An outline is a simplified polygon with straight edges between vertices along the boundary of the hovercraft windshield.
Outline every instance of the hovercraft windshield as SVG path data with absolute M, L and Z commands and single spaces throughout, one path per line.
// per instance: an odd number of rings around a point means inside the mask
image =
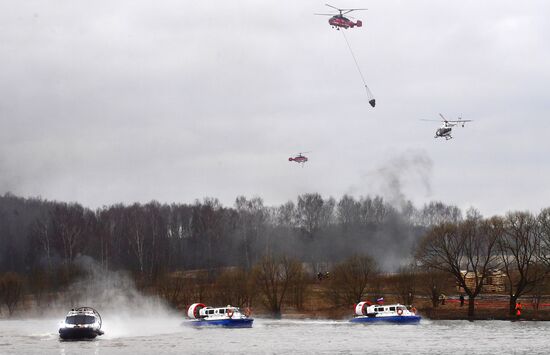
M 66 317 L 65 323 L 68 324 L 93 324 L 96 322 L 96 318 L 94 316 L 86 315 L 72 315 L 74 316 L 70 316 Z

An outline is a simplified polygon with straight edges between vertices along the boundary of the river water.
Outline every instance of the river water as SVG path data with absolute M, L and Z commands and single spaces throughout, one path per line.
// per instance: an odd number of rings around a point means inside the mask
M 381 353 L 396 354 L 550 354 L 550 322 L 469 321 L 435 321 L 423 320 L 419 325 L 361 324 L 352 324 L 346 321 L 316 320 L 280 320 L 256 319 L 252 329 L 220 329 L 214 328 L 198 329 L 182 326 L 182 318 L 163 316 L 159 318 L 114 318 L 104 317 L 103 328 L 106 334 L 92 341 L 60 341 L 57 332 L 59 319 L 0 320 L 0 354 L 181 354 L 225 354 L 229 353 L 304 354 L 349 354 L 360 353 L 377 354 Z

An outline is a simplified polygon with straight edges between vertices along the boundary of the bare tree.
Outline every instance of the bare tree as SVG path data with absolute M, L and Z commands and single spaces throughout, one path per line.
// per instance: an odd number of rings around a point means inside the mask
M 53 209 L 51 217 L 54 230 L 61 242 L 65 265 L 72 263 L 76 254 L 77 248 L 82 249 L 83 242 L 82 237 L 87 225 L 87 222 L 85 214 L 86 212 L 83 207 L 77 204 L 60 204 Z
M 515 212 L 513 213 L 508 213 L 505 219 L 493 218 L 494 230 L 499 230 L 498 247 L 504 270 L 506 274 L 510 299 L 509 302 L 509 315 L 514 315 L 517 299 L 525 293 L 532 291 L 536 284 L 542 281 L 546 274 L 545 270 L 537 266 L 538 258 L 540 254 L 540 239 L 537 231 L 538 227 L 536 218 L 532 214 L 525 212 Z
M 439 304 L 439 298 L 441 294 L 447 292 L 448 287 L 449 283 L 449 273 L 434 268 L 428 267 L 424 267 L 418 275 L 418 279 L 419 291 L 428 296 L 431 301 L 433 308 L 437 308 Z
M 147 221 L 148 247 L 149 265 L 148 272 L 149 276 L 153 278 L 157 275 L 162 273 L 167 266 L 166 260 L 168 256 L 168 219 L 167 214 L 168 208 L 155 201 L 152 201 L 144 206 L 145 214 Z
M 218 199 L 212 198 L 205 198 L 202 203 L 197 201 L 194 206 L 193 223 L 193 234 L 198 243 L 205 246 L 204 254 L 198 259 L 203 261 L 201 266 L 206 266 L 209 271 L 209 278 L 212 278 L 214 274 L 214 269 L 219 263 L 219 259 L 215 253 L 218 248 L 222 249 L 219 242 L 222 237 L 224 229 L 224 210 Z
M 31 226 L 31 233 L 35 240 L 38 244 L 42 253 L 46 259 L 46 264 L 49 271 L 53 270 L 52 269 L 52 253 L 54 247 L 52 241 L 50 222 L 46 216 L 41 216 L 35 220 Z
M 416 267 L 413 264 L 405 266 L 400 267 L 396 275 L 392 279 L 392 287 L 394 292 L 399 296 L 400 302 L 406 305 L 410 305 L 413 304 L 417 289 L 417 284 L 418 272 Z
M 337 208 L 337 215 L 338 221 L 344 230 L 348 230 L 352 226 L 359 224 L 361 213 L 361 204 L 352 197 L 348 195 L 344 195 L 338 203 Z
M 142 275 L 145 271 L 146 238 L 145 229 L 145 218 L 143 215 L 141 205 L 136 203 L 129 208 L 125 216 L 126 222 L 128 229 L 127 234 L 130 248 L 136 258 L 138 269 Z
M 331 272 L 330 280 L 327 291 L 330 299 L 337 305 L 347 305 L 360 302 L 365 295 L 370 278 L 374 276 L 377 272 L 377 267 L 376 263 L 370 256 L 364 255 L 361 256 L 355 255 L 336 265 Z
M 277 208 L 276 217 L 277 224 L 281 226 L 288 227 L 294 227 L 296 224 L 296 208 L 294 202 L 289 201 L 282 205 Z
M 192 223 L 193 210 L 192 206 L 184 205 L 179 205 L 173 204 L 171 207 L 170 217 L 168 221 L 168 228 L 167 232 L 170 246 L 167 263 L 171 269 L 184 268 L 188 266 L 191 262 L 190 258 L 185 258 L 185 253 L 188 246 L 188 242 L 191 238 L 193 234 Z
M 360 218 L 361 224 L 366 225 L 371 225 L 382 224 L 386 219 L 388 215 L 391 208 L 383 199 L 382 197 L 377 196 L 374 198 L 367 196 L 366 198 L 362 198 L 360 202 L 361 206 L 360 211 Z
M 39 267 L 34 269 L 33 269 L 28 278 L 29 291 L 33 294 L 35 301 L 39 311 L 40 312 L 47 307 L 52 296 L 49 294 L 51 289 L 51 271 Z
M 290 284 L 288 293 L 290 302 L 299 310 L 303 310 L 306 299 L 308 297 L 309 285 L 310 281 L 308 276 L 304 269 L 300 267 L 296 275 Z
M 251 281 L 250 273 L 243 269 L 237 268 L 236 269 L 227 271 L 220 275 L 216 281 L 214 287 L 214 296 L 218 304 L 229 304 L 241 307 L 246 306 L 250 307 L 252 305 L 253 291 L 253 284 Z
M 334 207 L 335 201 L 331 199 L 324 201 L 320 194 L 314 193 L 316 194 L 303 194 L 298 197 L 298 201 L 297 214 L 299 225 L 302 229 L 307 237 L 311 240 L 313 239 L 316 232 L 324 225 L 330 223 Z
M 8 309 L 9 315 L 12 316 L 17 306 L 21 300 L 23 295 L 23 278 L 16 273 L 12 272 L 8 272 L 0 277 L 0 301 L 5 304 Z
M 157 291 L 163 299 L 164 299 L 170 304 L 175 307 L 181 304 L 186 304 L 190 301 L 184 296 L 186 295 L 185 290 L 186 286 L 187 286 L 184 278 L 178 275 L 173 275 L 165 274 L 157 279 Z
M 116 237 L 117 222 L 115 212 L 115 208 L 108 209 L 104 209 L 97 212 L 98 224 L 98 237 L 99 251 L 98 249 L 99 256 L 99 260 L 100 264 L 104 269 L 108 269 L 110 265 L 110 260 L 112 256 L 112 244 Z
M 456 223 L 462 220 L 462 215 L 461 211 L 458 207 L 454 206 L 450 206 L 438 201 L 439 202 L 431 202 L 425 205 L 424 206 L 419 213 L 420 215 L 420 224 L 427 226 L 432 226 L 444 223 Z
M 458 224 L 444 223 L 433 227 L 423 239 L 417 250 L 416 256 L 422 266 L 443 271 L 452 275 L 468 296 L 468 316 L 473 318 L 475 311 L 475 299 L 482 289 L 483 282 L 487 275 L 489 270 L 498 267 L 498 254 L 496 247 L 498 232 L 495 232 L 493 224 L 477 219 L 469 219 Z
M 265 223 L 267 216 L 267 212 L 263 204 L 263 200 L 261 198 L 257 197 L 248 200 L 243 196 L 236 198 L 235 205 L 239 218 L 240 232 L 242 236 L 245 264 L 248 271 L 251 267 L 252 263 L 252 246 L 256 241 L 265 228 Z
M 282 307 L 286 293 L 289 287 L 295 279 L 301 273 L 302 266 L 299 262 L 285 257 L 277 258 L 266 256 L 254 267 L 254 277 L 260 295 L 264 304 L 274 317 L 280 317 Z
M 546 208 L 541 211 L 537 217 L 538 233 L 538 237 L 540 241 L 541 245 L 540 244 L 541 249 L 539 255 L 539 259 L 546 267 L 550 269 L 550 208 Z

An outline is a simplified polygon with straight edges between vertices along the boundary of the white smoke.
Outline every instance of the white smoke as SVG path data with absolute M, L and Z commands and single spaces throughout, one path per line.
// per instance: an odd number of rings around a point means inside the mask
M 138 290 L 133 279 L 127 272 L 119 271 L 109 271 L 104 269 L 95 261 L 91 258 L 86 256 L 79 256 L 75 261 L 76 265 L 85 272 L 83 278 L 74 282 L 65 290 L 47 315 L 52 317 L 55 309 L 55 316 L 61 320 L 71 308 L 82 306 L 94 307 L 101 315 L 106 338 L 112 338 L 130 336 L 142 336 L 177 332 L 182 330 L 181 324 L 185 319 L 184 314 L 167 306 L 165 302 L 157 296 L 151 295 L 146 295 Z

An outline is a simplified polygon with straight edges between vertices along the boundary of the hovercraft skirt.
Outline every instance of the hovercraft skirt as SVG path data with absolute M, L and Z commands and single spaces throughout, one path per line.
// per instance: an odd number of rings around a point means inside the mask
M 70 339 L 95 339 L 98 335 L 102 335 L 104 333 L 100 330 L 91 328 L 61 328 L 59 330 L 60 338 L 65 340 Z
M 357 317 L 350 320 L 350 322 L 359 323 L 377 323 L 382 322 L 402 324 L 412 324 L 420 322 L 421 318 L 420 316 L 398 316 L 376 317 L 371 317 L 365 316 L 363 317 Z
M 195 327 L 210 326 L 219 326 L 229 328 L 252 328 L 253 319 L 247 318 L 245 319 L 225 319 L 203 320 L 198 320 L 186 322 L 185 324 L 190 325 Z

